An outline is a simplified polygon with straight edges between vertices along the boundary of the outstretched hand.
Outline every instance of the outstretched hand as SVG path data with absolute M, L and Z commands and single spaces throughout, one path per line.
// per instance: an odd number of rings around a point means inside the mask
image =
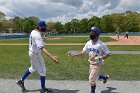
M 71 53 L 67 53 L 69 57 L 70 56 L 76 56 L 77 54 L 73 52 L 69 52 Z
M 61 61 L 59 61 L 57 56 L 53 56 L 52 59 L 55 63 L 59 63 Z

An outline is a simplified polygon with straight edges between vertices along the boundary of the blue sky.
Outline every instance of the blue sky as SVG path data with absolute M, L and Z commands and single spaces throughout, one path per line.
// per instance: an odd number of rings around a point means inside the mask
M 74 18 L 79 19 L 85 18 L 89 18 L 94 15 L 100 17 L 107 14 L 115 13 L 119 13 L 127 11 L 133 11 L 140 12 L 140 0 L 0 0 L 0 11 L 4 12 L 6 14 L 6 18 L 11 18 L 15 16 L 16 15 L 22 17 L 35 16 L 41 18 L 39 19 L 44 19 L 48 21 L 59 21 L 63 23 L 70 21 Z

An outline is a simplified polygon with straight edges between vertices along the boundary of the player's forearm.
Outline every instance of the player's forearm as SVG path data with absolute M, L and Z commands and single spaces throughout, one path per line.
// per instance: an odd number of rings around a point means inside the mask
M 54 56 L 50 53 L 49 52 L 47 49 L 43 48 L 41 49 L 43 53 L 44 53 L 49 57 L 56 63 L 59 63 L 58 57 L 56 56 Z
M 49 53 L 49 51 L 47 49 L 43 48 L 41 49 L 44 54 L 51 58 L 54 57 L 50 54 L 52 53 Z
M 85 52 L 82 51 L 77 54 L 74 56 L 81 56 L 85 55 Z
M 105 59 L 109 57 L 111 55 L 108 54 L 106 55 L 102 55 L 102 58 Z

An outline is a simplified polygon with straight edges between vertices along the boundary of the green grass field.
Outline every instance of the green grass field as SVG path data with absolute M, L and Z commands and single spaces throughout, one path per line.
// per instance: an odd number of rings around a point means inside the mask
M 82 49 L 83 46 L 46 46 L 47 49 L 53 54 L 57 55 L 59 58 L 61 62 L 60 64 L 56 64 L 49 59 L 48 57 L 44 57 L 45 59 L 47 70 L 47 79 L 64 80 L 88 80 L 88 74 L 89 64 L 87 60 L 88 58 L 87 56 L 79 57 L 68 57 L 66 53 L 67 51 L 72 50 L 78 50 Z M 30 64 L 28 54 L 28 46 L 0 46 L 0 54 L 1 52 L 0 59 L 0 78 L 14 78 L 19 79 L 24 72 L 25 71 L 30 67 Z M 101 73 L 106 74 L 108 74 L 112 77 L 109 79 L 116 80 L 140 80 L 140 74 L 139 72 L 140 68 L 140 64 L 139 59 L 140 61 L 139 55 L 112 55 L 111 57 L 105 60 L 104 71 Z M 133 50 L 135 47 L 135 50 L 140 50 L 139 48 L 140 46 L 110 46 L 108 47 L 112 50 Z M 28 78 L 38 79 L 39 77 L 37 73 L 33 74 Z
M 53 54 L 54 54 L 59 57 L 59 58 L 61 62 L 60 64 L 56 64 L 49 59 L 49 58 L 44 56 L 46 64 L 47 70 L 47 79 L 64 80 L 88 80 L 88 71 L 89 67 L 88 58 L 87 56 L 79 57 L 69 57 L 67 56 L 67 52 L 70 50 L 80 50 L 84 47 L 82 46 L 46 46 L 47 49 Z M 24 71 L 30 67 L 30 64 L 28 54 L 28 46 L 0 46 L 0 54 L 1 52 L 0 59 L 0 78 L 20 78 Z M 140 66 L 139 59 L 140 61 L 139 55 L 112 55 L 112 56 L 105 60 L 105 62 L 104 69 L 102 73 L 110 75 L 112 80 L 140 80 L 140 75 L 139 70 Z M 48 43 L 85 43 L 88 39 L 88 37 L 50 37 L 52 38 L 45 41 Z M 136 51 L 140 51 L 140 46 L 118 46 L 114 45 L 112 46 L 108 46 L 110 50 L 123 50 Z M 0 43 L 28 43 L 28 38 L 24 39 L 0 39 Z M 115 40 L 108 37 L 101 37 L 100 39 L 105 42 L 112 41 L 114 41 Z M 38 79 L 39 75 L 38 77 L 37 71 L 36 73 L 31 75 L 29 78 Z M 57 38 L 61 38 L 62 39 L 57 39 Z
M 88 42 L 86 41 L 90 38 L 86 37 L 48 37 L 48 39 L 46 39 L 46 43 L 83 43 Z M 0 43 L 28 43 L 28 38 L 21 38 L 19 39 L 0 39 Z M 102 38 L 99 38 L 105 42 L 111 41 L 115 41 L 115 40 L 109 37 L 100 37 Z
M 19 38 L 17 39 L 0 39 L 0 43 L 28 43 L 28 38 Z
M 118 51 L 116 50 L 120 51 L 118 50 L 129 51 L 140 51 L 140 46 L 138 45 L 112 45 L 108 46 L 110 50 L 115 50 Z

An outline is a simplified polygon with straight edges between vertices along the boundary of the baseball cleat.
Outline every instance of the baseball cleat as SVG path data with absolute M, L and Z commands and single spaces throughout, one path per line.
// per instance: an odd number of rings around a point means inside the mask
M 103 81 L 104 85 L 105 84 L 110 76 L 108 75 L 106 75 L 105 79 Z
M 41 88 L 40 93 L 54 93 L 52 91 L 46 88 L 42 89 Z
M 24 82 L 20 80 L 15 82 L 17 83 L 16 84 L 20 87 L 21 87 L 22 91 L 25 91 L 26 90 L 24 86 Z

